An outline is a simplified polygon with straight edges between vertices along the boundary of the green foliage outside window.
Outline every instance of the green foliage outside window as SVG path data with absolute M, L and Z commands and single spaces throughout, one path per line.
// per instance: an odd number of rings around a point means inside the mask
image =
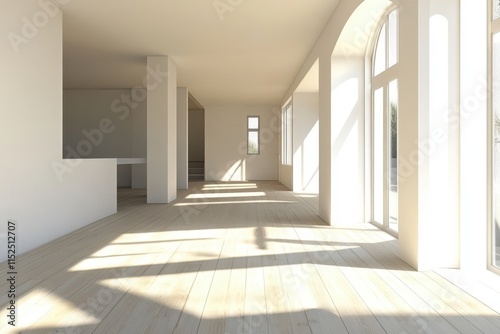
M 391 149 L 391 158 L 397 158 L 397 136 L 398 128 L 397 123 L 398 125 L 397 118 L 398 108 L 397 104 L 393 103 L 391 103 L 390 108 L 390 119 Z

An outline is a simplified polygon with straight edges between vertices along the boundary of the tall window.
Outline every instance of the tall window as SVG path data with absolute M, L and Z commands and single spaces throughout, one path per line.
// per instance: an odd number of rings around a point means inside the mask
M 500 4 L 500 0 L 492 0 L 492 14 L 491 35 L 491 63 L 492 81 L 491 85 L 492 89 L 492 100 L 491 105 L 492 113 L 491 117 L 493 140 L 492 146 L 493 152 L 493 175 L 492 186 L 493 192 L 492 215 L 492 219 L 489 231 L 491 261 L 491 265 L 500 269 L 500 85 Z
M 394 232 L 398 232 L 398 167 L 397 160 L 398 152 L 397 148 L 398 136 L 398 84 L 396 67 L 398 63 L 398 26 L 398 10 L 396 9 L 388 14 L 379 34 L 373 54 L 372 93 L 372 201 L 373 214 L 372 221 Z
M 260 116 L 247 116 L 247 155 L 256 155 L 260 154 Z
M 289 102 L 282 110 L 282 153 L 281 151 L 282 163 L 284 165 L 292 165 L 292 157 L 293 159 L 292 150 L 292 102 Z

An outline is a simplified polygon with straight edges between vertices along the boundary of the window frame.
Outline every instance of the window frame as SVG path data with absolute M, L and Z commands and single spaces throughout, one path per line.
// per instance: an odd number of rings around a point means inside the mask
M 489 87 L 488 106 L 488 191 L 488 213 L 487 236 L 487 269 L 492 272 L 500 275 L 500 265 L 496 265 L 496 249 L 497 245 L 496 241 L 495 220 L 496 216 L 495 203 L 495 189 L 494 185 L 495 179 L 495 143 L 496 137 L 495 116 L 495 105 L 494 92 L 495 86 L 494 81 L 495 77 L 494 72 L 494 59 L 493 55 L 494 49 L 494 38 L 496 34 L 500 34 L 500 15 L 495 18 L 495 7 L 492 0 L 488 1 L 488 19 L 489 23 L 488 32 L 488 60 L 487 64 L 488 68 L 488 83 Z
M 389 162 L 390 150 L 390 116 L 389 85 L 395 80 L 399 83 L 398 69 L 400 60 L 399 31 L 400 24 L 399 19 L 399 8 L 396 6 L 390 6 L 381 18 L 372 42 L 371 52 L 368 56 L 371 62 L 370 80 L 371 86 L 371 92 L 370 96 L 371 100 L 370 112 L 371 118 L 371 159 L 370 163 L 371 175 L 371 223 L 383 229 L 387 232 L 397 237 L 399 228 L 399 222 L 397 222 L 396 229 L 392 228 L 390 221 L 389 211 L 390 207 L 389 199 L 390 191 L 390 166 Z M 376 210 L 375 205 L 376 201 L 375 186 L 375 146 L 375 113 L 375 92 L 382 89 L 383 107 L 383 119 L 382 124 L 384 124 L 383 135 L 383 187 L 382 210 L 383 222 L 375 221 L 375 216 Z M 396 30 L 396 62 L 389 67 L 390 49 L 390 40 L 389 17 L 396 11 L 397 15 Z M 384 38 L 384 61 L 385 69 L 378 73 L 375 73 L 375 66 L 377 59 L 377 51 L 379 44 L 380 38 Z
M 247 155 L 260 155 L 261 148 L 260 147 L 260 116 L 258 115 L 248 115 L 247 118 Z M 257 133 L 257 152 L 255 153 L 250 152 L 250 134 L 252 133 Z M 250 127 L 250 119 L 252 119 L 253 118 L 257 118 L 257 129 L 251 128 Z
M 372 65 L 371 70 L 371 74 L 372 82 L 374 78 L 384 77 L 387 73 L 391 74 L 393 67 L 397 67 L 399 63 L 400 59 L 399 36 L 400 34 L 399 29 L 400 25 L 399 18 L 399 7 L 395 6 L 391 6 L 386 12 L 381 19 L 380 24 L 376 32 L 372 47 L 371 61 Z M 390 62 L 391 51 L 390 44 L 391 38 L 390 31 L 390 18 L 392 13 L 396 13 L 396 34 L 397 48 L 395 56 L 395 63 L 391 65 Z M 384 37 L 384 70 L 378 73 L 375 73 L 376 68 L 375 64 L 380 38 Z
M 285 166 L 292 166 L 293 164 L 293 108 L 292 100 L 291 99 L 282 107 L 281 118 L 281 146 L 281 164 Z

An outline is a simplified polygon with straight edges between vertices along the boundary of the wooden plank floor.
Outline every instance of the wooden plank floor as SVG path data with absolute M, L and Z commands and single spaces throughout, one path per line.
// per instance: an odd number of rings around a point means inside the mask
M 315 197 L 294 195 L 277 182 L 207 183 L 191 183 L 190 191 L 179 191 L 179 200 L 167 205 L 146 205 L 145 191 L 119 190 L 119 213 L 94 223 L 19 257 L 18 266 L 18 326 L 13 329 L 2 315 L 0 333 L 283 333 L 500 333 L 500 314 L 435 272 L 416 272 L 397 257 L 397 240 L 371 225 L 327 226 L 317 217 Z M 3 291 L 0 304 L 5 314 L 7 305 L 7 280 L 3 269 L 0 285 Z

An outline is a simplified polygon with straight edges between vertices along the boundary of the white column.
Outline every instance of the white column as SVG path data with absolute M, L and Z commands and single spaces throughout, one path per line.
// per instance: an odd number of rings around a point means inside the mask
M 177 90 L 177 189 L 188 189 L 188 89 L 180 86 Z
M 177 193 L 177 108 L 176 66 L 168 56 L 147 56 L 147 89 L 148 93 L 147 104 L 147 203 L 168 203 L 176 199 Z
M 428 51 L 425 47 L 428 36 L 428 25 L 421 22 L 427 22 L 419 11 L 425 8 L 429 0 L 417 1 L 406 0 L 401 2 L 400 19 L 400 56 L 399 107 L 401 111 L 398 118 L 399 125 L 398 138 L 398 171 L 399 183 L 398 187 L 399 237 L 400 257 L 414 268 L 420 268 L 421 260 L 420 254 L 421 234 L 421 227 L 418 223 L 423 220 L 422 207 L 419 190 L 423 191 L 419 184 L 425 184 L 424 166 L 427 162 L 423 156 L 419 156 L 419 137 L 421 130 L 420 117 L 428 99 L 427 89 L 428 79 Z M 428 13 L 423 13 L 424 17 L 428 19 Z M 423 40 L 419 49 L 420 39 Z
M 487 149 L 487 99 L 488 91 L 487 84 L 488 76 L 486 59 L 488 59 L 487 54 L 487 5 L 486 1 L 462 0 L 460 4 L 461 8 L 461 16 L 460 20 L 462 27 L 461 31 L 466 32 L 461 34 L 460 67 L 461 99 L 460 150 L 460 185 L 461 263 L 461 269 L 477 271 L 484 270 L 487 262 L 486 250 L 487 246 L 487 230 L 486 226 L 487 218 L 487 176 L 485 172 L 488 168 Z
M 427 270 L 437 268 L 455 268 L 459 266 L 458 178 L 458 125 L 458 64 L 457 60 L 458 48 L 458 8 L 457 1 L 435 2 L 428 0 L 415 1 L 404 0 L 400 12 L 400 104 L 398 140 L 399 178 L 399 233 L 400 251 L 402 259 L 418 270 Z
M 332 151 L 331 116 L 331 58 L 329 55 L 320 57 L 319 66 L 319 82 L 319 142 L 319 216 L 327 223 L 331 223 L 331 208 L 332 185 L 331 180 L 332 166 L 331 155 Z

